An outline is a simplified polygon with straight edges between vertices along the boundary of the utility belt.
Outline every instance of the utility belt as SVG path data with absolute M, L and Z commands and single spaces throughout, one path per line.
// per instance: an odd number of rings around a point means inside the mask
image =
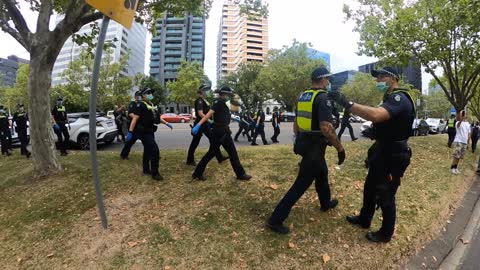
M 218 123 L 213 123 L 213 130 L 216 131 L 221 131 L 231 134 L 231 129 L 230 131 L 229 125 Z
M 399 178 L 403 177 L 405 172 L 409 165 L 412 155 L 411 149 L 408 145 L 407 140 L 401 141 L 393 141 L 388 142 L 382 141 L 376 141 L 368 151 L 368 161 L 373 167 L 378 162 L 383 162 L 385 166 L 389 169 L 390 173 L 393 178 Z
M 299 132 L 295 138 L 294 147 L 294 153 L 303 157 L 310 155 L 314 154 L 320 150 L 325 149 L 328 144 L 327 140 L 319 131 L 317 132 Z

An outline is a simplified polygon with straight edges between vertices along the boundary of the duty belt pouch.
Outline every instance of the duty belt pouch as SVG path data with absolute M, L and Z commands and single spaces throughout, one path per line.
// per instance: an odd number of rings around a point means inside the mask
M 408 146 L 406 142 L 397 142 L 392 145 L 391 150 L 390 165 L 391 173 L 392 177 L 397 178 L 403 178 L 404 174 L 410 163 L 410 160 L 412 156 L 412 152 L 410 147 Z
M 307 154 L 309 146 L 309 140 L 307 135 L 303 133 L 298 133 L 295 139 L 294 144 L 294 153 L 303 157 Z

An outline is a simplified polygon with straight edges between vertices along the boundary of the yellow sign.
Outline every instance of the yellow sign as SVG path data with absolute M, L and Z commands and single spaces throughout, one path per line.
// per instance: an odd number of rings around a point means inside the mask
M 139 0 L 85 0 L 85 2 L 105 15 L 127 28 L 130 29 L 132 24 L 133 20 L 138 4 Z

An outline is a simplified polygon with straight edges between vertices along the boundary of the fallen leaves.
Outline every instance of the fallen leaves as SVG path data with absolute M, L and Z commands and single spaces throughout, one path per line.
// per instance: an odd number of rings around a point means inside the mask
M 295 248 L 295 244 L 289 241 L 288 243 L 288 247 L 291 249 Z
M 329 255 L 328 254 L 324 254 L 323 256 L 322 254 L 322 260 L 324 264 L 328 263 L 331 259 Z
M 131 241 L 127 243 L 129 247 L 134 247 L 139 243 L 132 241 Z
M 52 258 L 54 255 L 54 253 L 49 253 L 48 255 L 47 253 L 47 258 Z
M 273 190 L 277 190 L 278 189 L 278 185 L 275 184 L 271 184 L 270 186 L 269 184 L 269 188 Z

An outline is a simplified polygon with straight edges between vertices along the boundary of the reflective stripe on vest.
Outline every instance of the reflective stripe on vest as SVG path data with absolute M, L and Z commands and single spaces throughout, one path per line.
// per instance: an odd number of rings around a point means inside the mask
M 66 111 L 64 106 L 60 106 L 62 107 L 57 107 L 57 111 L 60 112 L 65 112 Z
M 156 110 L 156 107 L 144 101 L 141 102 L 144 103 L 146 106 L 148 110 L 153 111 L 155 108 Z
M 303 132 L 307 132 L 312 131 L 312 118 L 313 106 L 316 96 L 321 93 L 328 93 L 324 90 L 307 90 L 298 98 L 297 107 L 297 114 L 296 121 L 300 131 Z
M 454 128 L 455 119 L 449 119 L 447 123 L 448 128 Z
M 0 114 L 0 119 L 2 119 L 6 118 L 6 115 Z

